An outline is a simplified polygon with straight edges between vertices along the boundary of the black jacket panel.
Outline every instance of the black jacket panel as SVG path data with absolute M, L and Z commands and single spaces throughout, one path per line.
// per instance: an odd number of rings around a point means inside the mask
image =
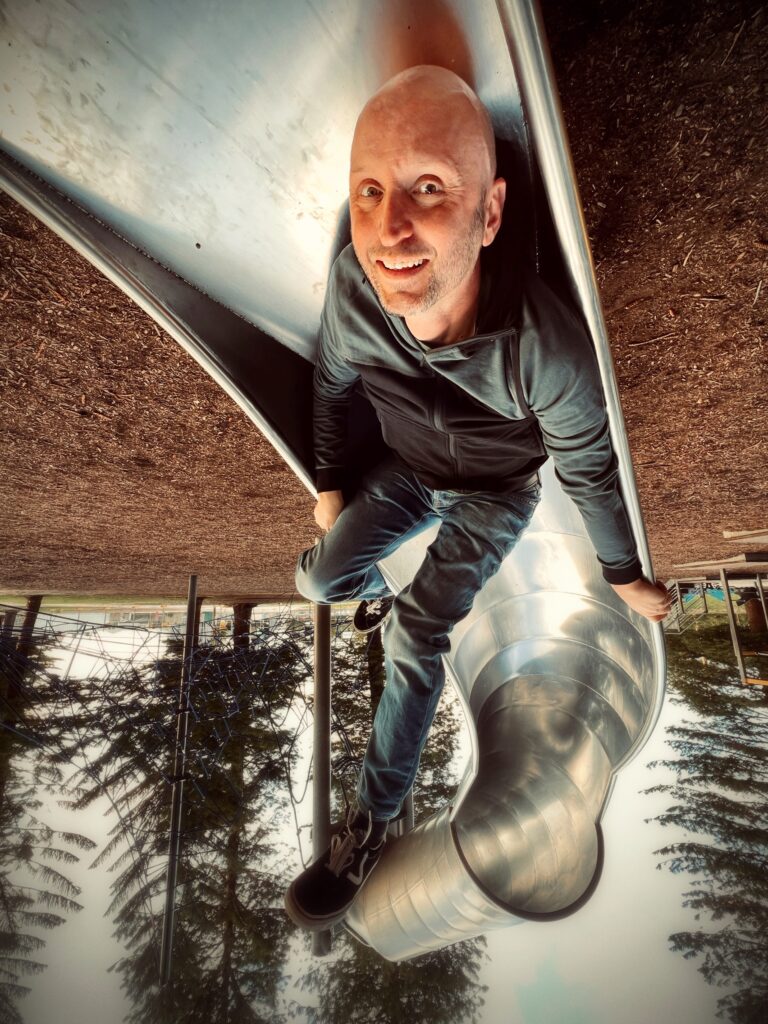
M 601 381 L 594 351 L 582 324 L 540 278 L 530 275 L 510 299 L 507 310 L 498 302 L 502 281 L 483 279 L 478 336 L 450 345 L 431 348 L 413 337 L 403 318 L 386 314 L 349 246 L 341 253 L 332 270 L 323 311 L 314 386 L 315 452 L 318 490 L 340 489 L 344 480 L 343 452 L 350 396 L 359 380 L 377 413 L 386 443 L 404 460 L 426 486 L 438 489 L 513 491 L 551 456 L 560 483 L 579 509 L 609 582 L 631 582 L 642 574 L 618 481 L 618 469 L 610 438 Z

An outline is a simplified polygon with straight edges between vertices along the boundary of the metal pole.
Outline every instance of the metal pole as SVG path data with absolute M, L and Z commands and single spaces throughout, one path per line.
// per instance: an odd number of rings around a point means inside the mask
M 699 584 L 700 592 L 703 604 L 704 614 L 708 614 L 708 608 L 706 596 L 706 584 L 704 583 Z
M 330 764 L 331 730 L 331 606 L 326 604 L 314 604 L 314 668 L 313 791 L 313 860 L 319 859 L 330 843 L 330 820 L 331 768 Z M 331 931 L 312 933 L 312 953 L 317 956 L 327 955 L 331 948 Z
M 15 621 L 18 613 L 18 609 L 13 608 L 8 610 L 5 614 L 3 626 L 3 635 L 9 638 L 12 636 Z
M 768 631 L 768 609 L 766 605 L 766 599 L 762 584 L 761 575 L 758 571 L 756 574 L 756 582 L 758 593 L 761 603 L 766 627 L 766 631 Z
M 192 676 L 192 661 L 198 638 L 200 605 L 197 599 L 197 574 L 189 577 L 187 613 L 181 677 L 177 710 L 177 728 L 174 763 L 165 905 L 161 946 L 160 972 L 161 984 L 165 985 L 170 979 L 171 970 L 175 900 L 181 832 L 181 822 L 189 715 L 189 695 Z
M 720 576 L 728 617 L 731 636 L 742 684 L 745 684 L 746 678 L 746 672 L 736 620 L 727 577 L 727 572 L 724 568 L 720 568 Z

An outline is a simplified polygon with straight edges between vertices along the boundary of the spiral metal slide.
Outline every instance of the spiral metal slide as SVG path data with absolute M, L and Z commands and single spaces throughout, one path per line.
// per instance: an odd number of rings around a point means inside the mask
M 539 12 L 533 1 L 292 0 L 215 4 L 209 0 L 40 0 L 6 0 L 0 17 L 2 63 L 0 183 L 121 287 L 204 366 L 246 412 L 311 490 L 310 377 L 327 269 L 347 237 L 345 205 L 346 160 L 355 118 L 366 98 L 393 73 L 419 62 L 449 66 L 471 82 L 492 113 L 497 136 L 518 154 L 521 172 L 511 208 L 529 216 L 529 257 L 543 274 L 554 269 L 588 328 L 599 360 L 622 486 L 647 576 L 652 574 L 605 330 Z M 660 712 L 665 687 L 662 630 L 627 609 L 604 581 L 578 513 L 545 466 L 542 501 L 527 533 L 453 634 L 447 668 L 465 709 L 474 752 L 455 800 L 435 816 L 392 843 L 347 920 L 351 930 L 389 959 L 400 960 L 528 918 L 556 917 L 579 907 L 599 880 L 603 838 L 599 824 L 617 772 L 644 744 Z M 430 537 L 416 538 L 383 565 L 396 587 L 412 578 Z

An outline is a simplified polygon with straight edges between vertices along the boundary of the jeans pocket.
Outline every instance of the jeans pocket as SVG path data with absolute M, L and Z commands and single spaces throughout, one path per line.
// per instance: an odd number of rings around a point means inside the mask
M 541 498 L 541 487 L 538 485 L 523 491 L 509 492 L 504 496 L 509 505 L 516 511 L 522 512 L 527 520 L 531 518 Z

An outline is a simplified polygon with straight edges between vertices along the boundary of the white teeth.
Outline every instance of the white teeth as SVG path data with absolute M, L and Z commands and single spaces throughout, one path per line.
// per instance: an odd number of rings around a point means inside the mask
M 422 266 L 424 259 L 414 261 L 403 261 L 391 262 L 386 260 L 382 260 L 383 265 L 388 269 L 393 270 L 399 270 Z

